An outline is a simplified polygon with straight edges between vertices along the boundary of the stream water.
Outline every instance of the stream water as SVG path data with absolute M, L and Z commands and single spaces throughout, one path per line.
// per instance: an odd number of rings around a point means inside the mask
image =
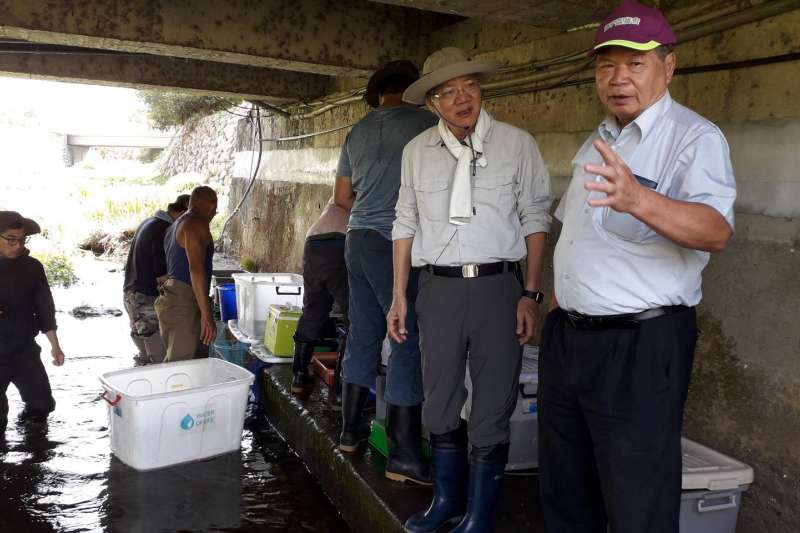
M 99 399 L 99 374 L 132 366 L 134 348 L 128 335 L 127 316 L 76 319 L 66 312 L 81 304 L 122 309 L 122 273 L 108 271 L 119 266 L 94 259 L 79 262 L 80 284 L 72 288 L 54 290 L 61 343 L 67 358 L 63 367 L 52 366 L 46 339 L 42 336 L 38 339 L 58 407 L 46 425 L 18 425 L 15 420 L 23 405 L 14 386 L 9 387 L 10 414 L 5 444 L 0 444 L 0 533 L 10 533 L 111 531 L 125 533 L 149 533 L 174 531 L 301 532 L 349 532 L 347 527 L 312 476 L 265 420 L 245 429 L 241 451 L 210 460 L 149 472 L 138 472 L 121 463 L 110 452 L 106 403 Z

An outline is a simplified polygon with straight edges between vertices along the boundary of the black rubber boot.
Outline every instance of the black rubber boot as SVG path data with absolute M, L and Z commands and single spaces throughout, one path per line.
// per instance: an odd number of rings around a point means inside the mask
M 395 481 L 408 481 L 419 484 L 432 485 L 429 466 L 422 451 L 421 404 L 409 407 L 387 404 L 387 412 L 386 427 L 388 446 L 388 456 L 385 471 L 385 477 Z
M 293 378 L 290 390 L 294 393 L 305 393 L 312 383 L 312 379 L 308 368 L 314 349 L 314 344 L 301 341 L 295 341 L 295 350 L 293 364 Z
M 458 522 L 466 511 L 468 466 L 466 427 L 462 424 L 459 429 L 442 435 L 431 434 L 431 463 L 434 491 L 433 499 L 428 509 L 413 515 L 407 520 L 404 526 L 405 531 L 415 533 L 433 533 L 448 524 Z
M 509 444 L 505 444 L 483 448 L 473 448 L 470 461 L 467 507 L 466 513 L 458 525 L 450 533 L 488 533 L 493 530 L 494 510 L 503 477 L 508 456 Z
M 362 418 L 365 405 L 368 399 L 369 389 L 355 384 L 343 382 L 342 409 L 342 432 L 340 436 L 339 449 L 346 452 L 351 452 L 356 451 L 360 443 L 368 438 L 369 434 L 369 430 L 363 422 Z

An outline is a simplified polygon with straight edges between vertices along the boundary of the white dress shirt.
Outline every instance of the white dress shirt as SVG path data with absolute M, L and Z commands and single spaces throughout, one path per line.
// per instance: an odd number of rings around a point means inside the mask
M 603 159 L 592 144 L 598 137 L 608 142 L 625 161 L 639 182 L 661 194 L 680 201 L 703 203 L 719 211 L 733 229 L 734 223 L 733 206 L 736 195 L 736 186 L 726 140 L 717 126 L 675 101 L 667 93 L 622 130 L 614 117 L 607 118 L 587 140 L 573 160 L 573 178 L 555 213 L 563 226 L 554 256 L 555 293 L 561 308 L 591 315 L 634 313 L 660 306 L 679 305 L 694 306 L 701 300 L 701 273 L 710 258 L 707 252 L 684 248 L 661 236 L 647 225 L 631 215 L 618 212 L 609 207 L 592 208 L 588 203 L 590 193 L 584 187 L 585 181 L 603 179 L 585 172 L 584 164 L 603 164 Z M 594 191 L 591 198 L 603 198 L 605 194 Z

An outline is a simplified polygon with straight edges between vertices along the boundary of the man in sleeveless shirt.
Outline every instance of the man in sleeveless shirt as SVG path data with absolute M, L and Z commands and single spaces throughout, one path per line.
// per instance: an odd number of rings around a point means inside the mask
M 216 335 L 216 326 L 209 297 L 213 258 L 213 242 L 209 225 L 217 211 L 217 197 L 212 188 L 201 186 L 192 190 L 188 211 L 171 225 L 165 236 L 165 249 L 167 260 L 167 279 L 159 289 L 159 296 L 155 303 L 162 337 L 166 346 L 165 362 L 190 359 L 207 355 L 206 346 L 213 342 Z

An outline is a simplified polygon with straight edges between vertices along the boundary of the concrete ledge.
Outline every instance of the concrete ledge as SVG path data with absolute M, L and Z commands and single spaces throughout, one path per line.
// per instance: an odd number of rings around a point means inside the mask
M 432 489 L 388 481 L 383 474 L 385 463 L 382 456 L 367 446 L 353 454 L 344 454 L 338 450 L 337 445 L 340 428 L 340 413 L 329 409 L 327 388 L 318 380 L 315 389 L 307 398 L 299 399 L 290 393 L 291 369 L 289 365 L 274 365 L 263 374 L 262 382 L 264 407 L 269 420 L 317 478 L 322 487 L 354 532 L 401 532 L 403 522 L 412 514 L 428 506 Z M 495 532 L 543 531 L 538 506 L 538 485 L 535 473 L 507 474 L 501 494 L 495 527 Z

